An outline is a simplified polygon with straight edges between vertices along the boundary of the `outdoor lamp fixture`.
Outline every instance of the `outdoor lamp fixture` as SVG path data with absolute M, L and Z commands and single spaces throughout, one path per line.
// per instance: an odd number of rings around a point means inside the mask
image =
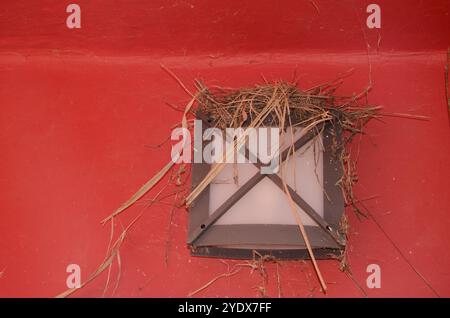
M 282 172 L 291 197 L 295 204 L 309 239 L 315 258 L 322 259 L 340 257 L 345 246 L 345 235 L 339 232 L 340 221 L 344 210 L 344 199 L 339 183 L 343 173 L 338 151 L 335 142 L 341 142 L 341 131 L 339 126 L 328 121 L 320 130 L 316 129 L 303 133 L 301 127 L 290 133 L 289 129 L 280 137 L 279 172 L 271 174 L 261 174 L 262 163 L 225 163 L 222 170 L 198 196 L 190 207 L 189 214 L 188 244 L 193 256 L 245 259 L 252 259 L 257 251 L 262 256 L 270 255 L 278 259 L 306 259 L 310 256 L 286 195 L 282 177 Z M 202 163 L 193 163 L 192 174 L 192 187 L 195 188 L 207 174 L 214 164 Z M 202 123 L 207 126 L 207 122 Z

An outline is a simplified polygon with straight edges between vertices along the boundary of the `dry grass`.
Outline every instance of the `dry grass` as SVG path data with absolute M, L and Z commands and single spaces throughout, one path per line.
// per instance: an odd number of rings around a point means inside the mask
M 331 132 L 333 140 L 333 152 L 342 165 L 343 175 L 338 183 L 342 190 L 346 204 L 352 205 L 358 213 L 363 214 L 356 204 L 353 187 L 357 179 L 356 169 L 346 145 L 352 141 L 355 135 L 363 133 L 363 128 L 371 119 L 380 117 L 379 112 L 382 107 L 357 104 L 364 94 L 350 97 L 343 97 L 333 94 L 342 82 L 342 77 L 337 80 L 320 85 L 304 91 L 300 90 L 295 84 L 284 82 L 267 83 L 253 87 L 235 90 L 216 87 L 211 89 L 197 81 L 196 86 L 198 90 L 198 105 L 196 113 L 212 126 L 225 130 L 227 128 L 244 128 L 244 133 L 235 140 L 226 150 L 226 156 L 242 146 L 246 139 L 248 128 L 269 127 L 280 127 L 283 134 L 292 132 L 295 127 L 301 127 L 305 133 L 311 130 L 318 132 L 323 128 L 324 124 L 328 124 L 332 127 Z M 292 199 L 286 185 L 283 180 L 285 192 L 303 239 L 305 243 L 323 292 L 327 292 L 327 287 L 314 256 L 310 242 L 295 204 Z M 188 206 L 193 203 L 196 198 L 212 181 L 220 172 L 226 164 L 222 163 L 214 166 L 205 177 L 187 197 L 185 202 Z M 291 144 L 291 153 L 295 149 Z M 282 179 L 285 179 L 282 172 Z
M 325 122 L 330 124 L 334 131 L 334 152 L 341 162 L 344 174 L 339 184 L 343 192 L 346 204 L 354 206 L 356 212 L 363 214 L 356 204 L 356 200 L 352 189 L 354 184 L 357 180 L 356 167 L 346 146 L 351 142 L 356 135 L 363 133 L 364 126 L 372 119 L 381 117 L 381 106 L 371 106 L 359 104 L 364 94 L 348 97 L 338 96 L 334 94 L 342 82 L 342 77 L 333 81 L 302 91 L 295 84 L 284 82 L 267 83 L 253 87 L 235 90 L 216 87 L 210 89 L 197 80 L 196 85 L 199 91 L 198 98 L 197 114 L 212 125 L 221 129 L 226 128 L 276 126 L 282 128 L 285 134 L 295 127 L 302 127 L 306 130 L 319 130 Z M 195 199 L 218 174 L 224 165 L 216 165 L 199 185 L 191 193 L 187 198 L 187 205 L 191 204 Z M 338 141 L 337 132 L 342 132 L 343 142 Z M 238 141 L 231 146 L 235 148 L 239 146 Z M 401 114 L 382 114 L 386 115 L 403 115 Z
M 227 267 L 227 272 L 217 275 L 205 284 L 193 291 L 188 294 L 188 297 L 192 297 L 205 290 L 214 284 L 214 283 L 223 278 L 228 278 L 237 274 L 243 269 L 249 269 L 249 274 L 258 273 L 261 279 L 259 284 L 254 288 L 258 292 L 259 296 L 264 298 L 267 297 L 267 293 L 268 275 L 266 267 L 266 263 L 275 263 L 277 270 L 277 284 L 278 296 L 281 297 L 282 295 L 280 278 L 279 267 L 279 262 L 273 257 L 265 255 L 264 256 L 257 252 L 258 251 L 253 251 L 253 259 L 242 263 L 236 263 L 231 265 L 226 262 L 221 260 Z
M 255 128 L 267 126 L 279 126 L 284 134 L 296 127 L 301 127 L 306 131 L 311 130 L 320 131 L 325 123 L 332 127 L 334 153 L 342 165 L 343 175 L 339 183 L 342 190 L 346 205 L 351 205 L 358 214 L 366 215 L 359 207 L 352 188 L 357 180 L 356 166 L 355 161 L 347 146 L 351 143 L 355 136 L 363 134 L 365 125 L 372 119 L 378 119 L 382 116 L 392 116 L 419 119 L 427 119 L 423 117 L 392 113 L 381 113 L 381 106 L 370 106 L 362 101 L 370 88 L 355 96 L 340 96 L 335 93 L 337 88 L 342 84 L 344 76 L 323 84 L 304 90 L 299 89 L 295 83 L 280 82 L 268 83 L 247 88 L 235 89 L 216 87 L 208 87 L 196 80 L 197 92 L 193 93 L 169 70 L 162 66 L 165 71 L 176 80 L 179 84 L 192 98 L 183 110 L 174 108 L 183 112 L 181 127 L 191 128 L 189 116 L 208 121 L 210 125 L 223 129 L 243 127 L 245 132 L 225 151 L 227 156 L 244 144 L 247 134 L 247 128 Z M 108 269 L 107 289 L 109 284 L 112 264 L 116 260 L 120 268 L 120 255 L 119 250 L 128 232 L 142 214 L 139 214 L 113 242 L 112 236 L 105 259 L 96 270 L 83 285 L 84 286 Z M 128 200 L 101 223 L 111 222 L 129 207 L 133 205 L 158 184 L 168 172 L 173 170 L 174 163 L 170 162 L 145 184 Z M 193 203 L 198 195 L 207 187 L 223 168 L 225 164 L 216 164 L 204 179 L 188 194 L 183 194 L 180 200 L 188 206 Z M 236 265 L 190 294 L 192 296 L 208 287 L 219 279 L 237 274 L 242 267 L 256 268 L 255 262 Z M 327 289 L 316 263 L 303 228 L 301 220 L 297 218 L 300 232 L 306 243 L 323 291 Z M 63 298 L 76 290 L 69 290 L 59 295 Z M 159 192 L 149 204 L 150 205 L 158 201 Z M 342 229 L 345 233 L 348 226 L 344 220 Z M 174 183 L 180 183 L 177 179 L 169 178 Z M 264 268 L 259 268 L 260 273 L 264 273 Z M 299 216 L 294 207 L 292 212 Z M 290 194 L 286 192 L 288 201 Z

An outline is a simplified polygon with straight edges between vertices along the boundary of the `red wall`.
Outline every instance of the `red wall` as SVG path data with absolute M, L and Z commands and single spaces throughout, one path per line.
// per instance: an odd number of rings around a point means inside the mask
M 366 7 L 372 1 L 340 1 L 308 0 L 275 2 L 267 0 L 253 1 L 230 0 L 226 1 L 140 0 L 80 0 L 74 2 L 80 5 L 82 13 L 82 29 L 69 31 L 65 25 L 67 5 L 73 2 L 56 0 L 23 1 L 3 1 L 0 5 L 1 18 L 0 22 L 1 46 L 4 51 L 51 51 L 56 54 L 73 54 L 88 53 L 106 55 L 151 55 L 155 54 L 188 55 L 196 53 L 232 53 L 303 50 L 321 52 L 339 52 L 350 50 L 365 50 L 364 32 L 369 44 L 376 48 L 380 34 L 380 45 L 384 52 L 394 51 L 430 51 L 447 49 L 449 36 L 449 2 L 444 0 L 376 1 L 382 9 L 382 28 L 369 30 L 365 27 Z
M 82 29 L 69 31 L 65 25 L 67 1 L 16 1 L 1 1 L 0 13 L 0 227 L 0 296 L 53 296 L 65 289 L 66 266 L 71 263 L 80 264 L 84 280 L 104 258 L 110 230 L 99 223 L 169 160 L 170 144 L 156 150 L 145 146 L 165 140 L 181 115 L 165 105 L 166 100 L 183 107 L 189 98 L 160 67 L 160 62 L 172 69 L 190 87 L 195 78 L 202 78 L 209 84 L 237 87 L 261 82 L 261 73 L 269 80 L 291 79 L 295 71 L 305 88 L 331 79 L 353 67 L 355 73 L 347 79 L 340 92 L 347 95 L 363 90 L 368 83 L 370 63 L 373 86 L 369 102 L 384 105 L 386 111 L 429 116 L 429 121 L 388 118 L 370 123 L 359 147 L 359 182 L 355 190 L 359 197 L 378 197 L 365 203 L 381 227 L 371 219 L 359 221 L 349 209 L 350 229 L 349 257 L 355 279 L 369 296 L 436 296 L 450 296 L 449 209 L 449 121 L 446 103 L 444 80 L 449 23 L 449 1 L 377 1 L 382 11 L 382 29 L 370 30 L 365 27 L 367 1 L 285 1 L 283 5 L 269 1 L 78 1 L 82 11 Z M 185 245 L 187 213 L 183 208 L 175 212 L 173 225 L 169 226 L 170 207 L 159 205 L 148 209 L 130 233 L 121 250 L 121 280 L 115 296 L 185 296 L 227 269 L 220 260 L 191 258 Z M 279 269 L 282 294 L 291 297 L 323 296 L 309 262 L 284 262 Z M 257 296 L 262 277 L 245 269 L 238 274 L 218 281 L 198 296 Z M 319 265 L 329 286 L 328 296 L 363 296 L 355 283 L 339 270 L 337 261 L 320 261 Z M 367 264 L 380 264 L 382 272 L 382 289 L 368 289 L 365 284 Z M 105 280 L 105 275 L 75 294 L 79 296 L 101 296 Z M 276 265 L 269 264 L 267 294 L 278 296 Z M 124 213 L 124 225 L 143 208 L 138 206 Z M 164 262 L 166 249 L 169 257 L 167 267 Z M 370 55 L 366 55 L 366 42 L 370 45 Z M 432 286 L 427 286 L 417 272 Z

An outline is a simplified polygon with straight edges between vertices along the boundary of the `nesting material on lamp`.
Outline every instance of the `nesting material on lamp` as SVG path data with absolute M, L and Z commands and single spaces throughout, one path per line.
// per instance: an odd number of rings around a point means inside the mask
M 281 82 L 271 83 L 236 90 L 217 88 L 211 89 L 196 81 L 198 89 L 196 115 L 206 126 L 218 128 L 224 132 L 229 128 L 256 129 L 263 127 L 276 127 L 283 131 L 279 152 L 281 160 L 280 171 L 272 175 L 261 175 L 261 164 L 243 163 L 193 164 L 192 179 L 192 190 L 186 198 L 186 203 L 190 208 L 188 243 L 193 255 L 238 258 L 252 258 L 254 248 L 262 255 L 270 255 L 280 258 L 320 258 L 339 257 L 345 247 L 345 235 L 340 225 L 345 202 L 354 203 L 352 188 L 354 175 L 345 146 L 357 134 L 361 132 L 365 124 L 372 118 L 376 117 L 379 107 L 361 106 L 357 104 L 361 95 L 353 97 L 339 97 L 333 93 L 342 82 L 342 78 L 304 91 L 292 84 Z M 244 132 L 243 137 L 227 145 L 226 153 L 242 144 L 242 139 L 247 137 Z

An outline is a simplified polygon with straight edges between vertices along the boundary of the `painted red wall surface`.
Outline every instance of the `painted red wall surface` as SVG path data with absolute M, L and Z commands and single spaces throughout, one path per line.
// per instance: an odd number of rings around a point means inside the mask
M 0 2 L 0 297 L 50 297 L 66 290 L 67 264 L 80 264 L 83 281 L 102 262 L 108 242 L 110 227 L 99 223 L 132 194 L 170 159 L 170 144 L 154 149 L 147 145 L 163 142 L 182 115 L 167 106 L 166 101 L 184 107 L 189 98 L 173 79 L 159 67 L 161 63 L 172 69 L 189 88 L 195 78 L 201 78 L 208 84 L 237 87 L 262 82 L 261 75 L 270 80 L 290 80 L 296 72 L 300 87 L 306 88 L 331 79 L 353 67 L 355 73 L 344 82 L 340 94 L 360 93 L 368 84 L 370 74 L 373 85 L 369 103 L 384 105 L 384 111 L 429 116 L 429 122 L 392 117 L 370 122 L 367 133 L 353 149 L 359 152 L 359 182 L 354 190 L 361 198 L 377 196 L 365 202 L 375 219 L 358 220 L 350 209 L 349 258 L 354 280 L 338 270 L 338 261 L 318 261 L 330 291 L 325 297 L 377 297 L 450 296 L 450 268 L 449 127 L 444 78 L 449 32 L 449 1 L 377 1 L 382 11 L 382 29 L 368 29 L 365 24 L 367 1 L 150 1 L 75 1 L 82 9 L 82 29 L 70 30 L 65 25 L 67 1 L 15 1 Z M 186 244 L 187 210 L 177 209 L 170 227 L 170 206 L 156 205 L 148 209 L 129 234 L 121 249 L 121 279 L 113 296 L 130 297 L 183 297 L 227 270 L 227 265 L 219 260 L 190 257 Z M 323 297 L 310 262 L 283 262 L 279 268 L 281 294 L 287 297 Z M 261 279 L 258 273 L 243 269 L 240 273 L 220 280 L 196 296 L 202 297 L 257 297 Z M 382 284 L 380 289 L 367 289 L 366 282 L 368 264 L 380 264 Z M 103 275 L 73 296 L 101 296 L 107 276 Z M 267 296 L 279 296 L 276 264 L 268 264 Z M 121 222 L 126 224 L 143 209 L 141 204 L 125 212 Z

